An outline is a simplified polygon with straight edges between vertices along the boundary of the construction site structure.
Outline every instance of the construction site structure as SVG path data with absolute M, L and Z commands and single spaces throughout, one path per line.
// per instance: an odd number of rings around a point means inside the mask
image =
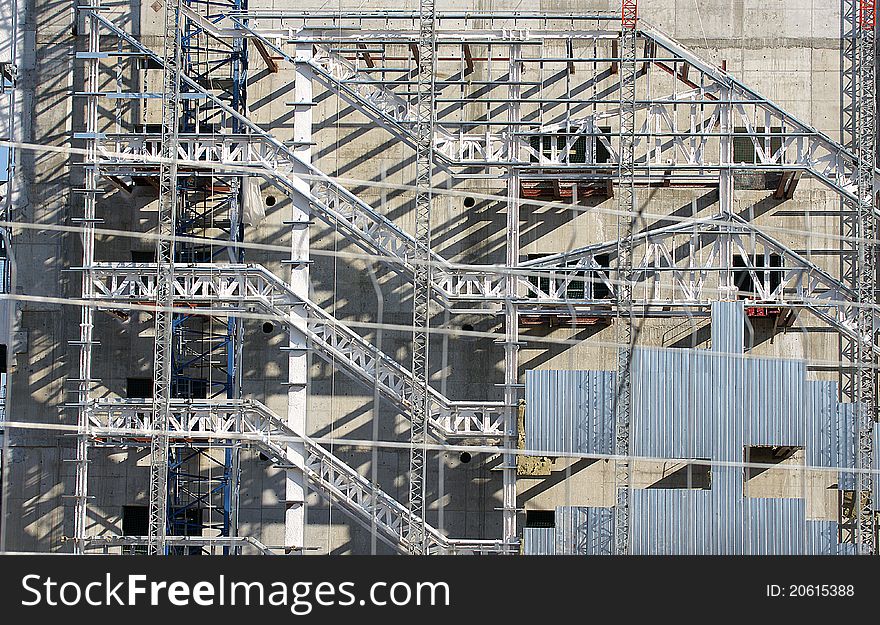
M 46 8 L 0 14 L 4 146 L 3 237 L 3 550 L 89 553 L 401 553 L 405 554 L 646 553 L 646 536 L 672 553 L 877 553 L 876 135 L 875 2 L 846 0 L 828 10 L 775 3 L 793 21 L 781 51 L 739 48 L 734 67 L 727 22 L 710 18 L 711 2 L 685 26 L 650 4 L 585 1 L 573 11 L 462 10 L 431 0 L 393 9 L 277 7 L 253 0 L 160 0 L 129 5 L 78 4 L 66 23 L 37 24 Z M 694 533 L 680 543 L 661 532 L 685 512 Z M 682 43 L 655 24 L 688 34 L 700 19 L 711 32 Z M 717 2 L 745 30 L 748 2 Z M 716 437 L 706 448 L 694 423 Z M 798 68 L 802 52 L 821 60 Z M 791 533 L 773 534 L 783 518 Z M 774 465 L 755 473 L 750 462 Z

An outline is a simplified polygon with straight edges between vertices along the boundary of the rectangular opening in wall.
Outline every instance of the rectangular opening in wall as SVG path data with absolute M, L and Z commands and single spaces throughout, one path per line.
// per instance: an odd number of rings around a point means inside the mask
M 177 510 L 173 513 L 171 521 L 171 531 L 173 535 L 194 536 L 201 536 L 203 528 L 203 509 L 196 507 L 190 507 Z
M 772 293 L 779 287 L 782 282 L 784 273 L 782 261 L 782 257 L 778 254 L 771 253 L 769 254 L 755 254 L 745 258 L 740 254 L 735 254 L 732 261 L 734 283 L 740 295 L 745 298 L 754 298 L 759 296 L 758 284 L 766 291 Z
M 744 163 L 755 164 L 760 162 L 755 146 L 755 140 L 760 145 L 762 150 L 771 158 L 782 145 L 782 137 L 767 136 L 765 127 L 754 127 L 753 136 L 743 136 L 747 131 L 745 127 L 738 127 L 733 130 L 738 136 L 733 136 L 733 162 L 738 163 Z M 781 135 L 782 127 L 771 127 L 769 135 Z
M 585 136 L 574 137 L 573 135 L 560 135 L 557 140 L 557 147 L 560 154 L 567 152 L 567 156 L 565 160 L 568 163 L 581 164 L 586 163 L 586 150 L 587 142 Z M 566 146 L 569 146 L 566 151 Z
M 547 293 L 550 288 L 550 282 L 549 278 L 533 275 L 529 275 L 528 278 L 529 282 L 542 292 Z M 550 254 L 542 253 L 536 254 L 527 254 L 527 260 L 536 260 L 547 256 Z M 535 295 L 530 293 L 530 297 L 538 297 Z M 536 269 L 535 271 L 540 271 L 540 269 Z
M 607 272 L 610 267 L 610 254 L 598 254 L 594 256 L 594 260 L 602 270 L 592 272 L 592 287 L 593 299 L 611 299 L 611 292 L 609 287 L 602 279 L 599 273 L 605 273 L 607 276 Z
M 152 378 L 127 378 L 126 389 L 126 396 L 129 398 L 151 398 L 153 395 L 154 382 Z
M 838 490 L 838 542 L 842 544 L 847 543 L 854 544 L 856 540 L 857 520 L 857 516 L 855 491 L 851 490 Z
M 206 399 L 208 392 L 208 383 L 206 379 L 188 378 L 174 378 L 172 381 L 172 395 L 174 398 L 191 399 Z
M 124 505 L 122 512 L 122 535 L 144 537 L 149 535 L 149 510 L 148 506 L 142 505 Z M 126 553 L 133 555 L 147 554 L 147 545 L 138 545 L 126 548 Z
M 804 498 L 806 483 L 804 447 L 800 446 L 771 445 L 760 445 L 744 447 L 743 461 L 746 465 L 743 470 L 744 484 L 744 496 L 751 498 Z
M 535 528 L 555 528 L 555 510 L 526 510 L 526 527 Z
M 606 163 L 610 162 L 611 158 L 610 152 L 606 146 L 602 141 L 602 137 L 595 137 L 594 154 L 596 163 Z M 609 137 L 611 133 L 611 126 L 603 126 L 598 129 L 599 132 Z
M 698 459 L 706 460 L 706 464 L 681 460 L 651 461 L 639 460 L 633 464 L 634 486 L 650 489 L 675 489 L 710 490 L 712 477 L 711 466 L 708 459 Z
M 543 158 L 547 160 L 552 160 L 552 147 L 553 149 L 552 137 L 548 135 L 544 135 L 542 136 L 530 136 L 529 139 L 530 146 L 536 153 L 540 153 Z M 541 160 L 535 153 L 530 158 L 530 162 L 537 163 Z
M 156 258 L 155 254 L 155 250 L 131 250 L 131 261 L 135 263 L 154 263 Z

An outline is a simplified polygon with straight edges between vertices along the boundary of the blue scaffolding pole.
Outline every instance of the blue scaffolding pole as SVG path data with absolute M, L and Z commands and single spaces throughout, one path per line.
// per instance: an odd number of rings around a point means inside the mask
M 202 446 L 177 442 L 169 455 L 167 534 L 201 536 L 208 530 L 212 535 L 235 536 L 237 528 L 240 441 L 231 440 Z M 172 393 L 175 398 L 199 399 L 223 396 L 229 399 L 239 399 L 241 395 L 240 373 L 242 319 L 232 316 L 220 319 L 195 313 L 175 315 L 173 322 Z M 181 203 L 176 235 L 184 237 L 206 237 L 209 229 L 222 231 L 215 244 L 179 243 L 177 262 L 212 262 L 216 258 L 241 264 L 245 258 L 241 248 L 223 245 L 223 241 L 237 242 L 242 240 L 240 201 L 241 186 L 238 177 L 192 176 L 178 181 Z M 183 70 L 198 82 L 220 87 L 223 96 L 235 110 L 244 112 L 246 100 L 247 58 L 246 42 L 241 38 L 234 40 L 231 50 L 216 45 L 197 23 L 184 17 L 182 39 Z M 234 119 L 232 128 L 218 128 L 210 110 L 201 110 L 199 101 L 183 99 L 182 132 L 239 132 L 238 121 Z M 247 0 L 213 1 L 186 0 L 184 5 L 210 20 L 213 16 L 247 8 Z M 202 552 L 202 547 L 181 547 L 178 552 L 194 555 Z M 212 330 L 216 323 L 224 328 L 222 332 Z M 224 553 L 229 555 L 233 550 L 225 546 Z

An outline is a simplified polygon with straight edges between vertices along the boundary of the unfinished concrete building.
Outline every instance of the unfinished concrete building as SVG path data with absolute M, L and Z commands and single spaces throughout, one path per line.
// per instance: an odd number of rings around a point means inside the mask
M 394 5 L 248 0 L 57 3 L 17 0 L 0 9 L 3 189 L 3 408 L 2 550 L 18 552 L 348 554 L 875 553 L 877 544 L 876 433 L 874 1 L 781 0 L 559 0 L 425 0 Z

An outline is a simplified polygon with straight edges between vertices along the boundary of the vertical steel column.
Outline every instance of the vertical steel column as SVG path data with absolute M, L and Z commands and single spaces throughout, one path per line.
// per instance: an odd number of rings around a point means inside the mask
M 621 54 L 619 187 L 618 192 L 618 239 L 617 326 L 618 359 L 615 416 L 615 454 L 619 456 L 615 464 L 615 481 L 617 496 L 614 514 L 615 534 L 615 553 L 620 555 L 629 554 L 629 506 L 631 474 L 630 468 L 631 370 L 634 333 L 632 300 L 633 288 L 633 232 L 635 225 L 634 147 L 635 135 L 636 79 L 637 75 L 636 44 L 637 0 L 623 0 L 621 22 Z
M 168 462 L 169 439 L 167 431 L 171 402 L 172 347 L 174 288 L 175 236 L 178 198 L 177 171 L 178 125 L 179 121 L 181 48 L 180 41 L 180 0 L 168 0 L 165 7 L 163 60 L 162 139 L 159 184 L 159 204 L 157 230 L 157 272 L 154 361 L 154 402 L 150 456 L 149 538 L 148 554 L 161 555 L 166 554 Z
M 877 416 L 877 374 L 874 350 L 876 330 L 874 322 L 876 298 L 876 221 L 874 215 L 874 171 L 876 138 L 875 67 L 875 25 L 876 9 L 875 0 L 861 0 L 859 10 L 859 23 L 856 119 L 858 212 L 859 232 L 858 244 L 857 287 L 856 292 L 858 300 L 857 327 L 859 338 L 857 365 L 858 430 L 857 465 L 859 469 L 857 480 L 857 540 L 863 553 L 875 554 L 875 514 L 873 509 L 874 427 Z
M 859 21 L 858 17 L 860 0 L 842 0 L 841 7 L 843 32 L 841 68 L 841 143 L 855 154 L 858 150 L 856 143 L 856 110 L 858 81 Z M 858 262 L 859 210 L 857 201 L 844 197 L 841 201 L 840 279 L 855 292 L 858 286 L 857 269 Z M 858 341 L 841 333 L 840 340 L 841 363 L 839 393 L 840 401 L 856 402 L 856 373 L 858 358 Z
M 435 42 L 435 0 L 419 0 L 419 27 L 416 122 L 414 127 L 416 143 L 415 210 L 416 231 L 414 257 L 412 370 L 413 380 L 410 396 L 412 414 L 410 459 L 409 508 L 411 515 L 405 535 L 412 553 L 425 554 L 425 500 L 426 424 L 430 408 L 428 390 L 430 374 L 428 362 L 431 288 L 431 220 L 434 110 Z
M 99 89 L 99 66 L 100 38 L 99 27 L 91 13 L 87 13 L 87 22 L 90 58 L 85 60 L 86 76 L 86 93 L 93 94 L 88 97 L 86 114 L 87 152 L 85 160 L 87 164 L 84 171 L 84 205 L 82 227 L 83 261 L 82 298 L 87 301 L 93 297 L 93 278 L 96 202 L 98 171 L 97 145 L 98 115 L 97 93 Z M 74 553 L 83 554 L 87 528 L 89 427 L 93 408 L 90 397 L 91 386 L 94 313 L 92 306 L 81 306 L 79 346 L 79 377 L 77 394 L 78 422 L 75 458 L 74 510 Z
M 504 449 L 512 449 L 516 443 L 516 428 L 518 413 L 518 357 L 519 343 L 518 312 L 514 300 L 517 294 L 517 276 L 509 270 L 505 279 L 506 288 L 505 311 L 505 359 L 504 400 L 506 407 L 505 437 L 503 443 Z M 511 43 L 509 47 L 509 87 L 508 120 L 510 124 L 508 143 L 508 153 L 514 163 L 519 160 L 519 124 L 521 120 L 520 102 L 522 65 L 520 44 Z M 519 264 L 520 248 L 519 171 L 511 166 L 507 173 L 507 226 L 506 265 L 512 269 Z M 502 500 L 503 528 L 503 540 L 508 543 L 516 539 L 516 456 L 508 453 L 504 455 L 502 464 L 503 486 Z

